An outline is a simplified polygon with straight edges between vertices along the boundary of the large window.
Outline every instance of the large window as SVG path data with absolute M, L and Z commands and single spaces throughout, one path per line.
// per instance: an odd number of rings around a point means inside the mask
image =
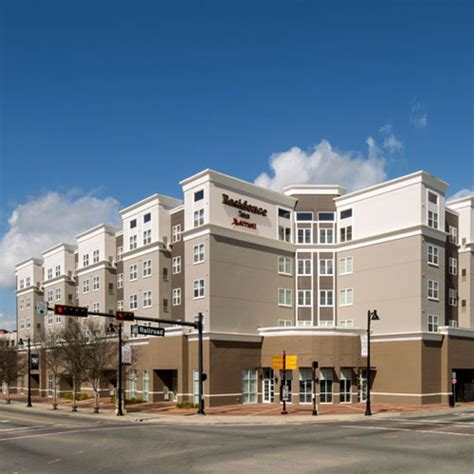
M 205 288 L 204 279 L 197 279 L 199 280 L 194 280 L 193 285 L 193 298 L 196 299 L 203 298 L 205 295 Z
M 204 262 L 205 254 L 205 247 L 204 243 L 199 243 L 201 244 L 194 245 L 193 248 L 193 263 L 196 264 Z
M 280 288 L 279 290 L 278 288 L 278 305 L 280 306 L 284 306 L 291 307 L 292 305 L 292 290 L 290 289 L 284 289 Z
M 279 232 L 278 237 L 280 241 L 292 242 L 291 241 L 291 228 L 288 226 L 279 225 Z
M 98 276 L 94 276 L 93 279 L 93 291 L 98 291 L 100 288 L 100 277 Z
M 313 219 L 313 213 L 308 211 L 309 212 L 304 212 L 304 211 L 302 212 L 297 212 L 296 215 L 296 220 L 299 221 L 312 221 Z
M 457 234 L 457 228 L 453 226 L 449 226 L 449 242 L 455 244 L 457 244 L 457 239 L 458 241 Z
M 85 267 L 89 265 L 89 254 L 84 254 L 83 257 L 83 267 Z
M 322 259 L 319 261 L 320 265 L 319 272 L 321 276 L 329 276 L 333 275 L 333 260 L 331 259 Z
M 352 217 L 352 209 L 347 209 L 340 212 L 340 220 Z
M 340 377 L 340 403 L 351 403 L 352 399 L 352 369 L 348 368 L 341 368 Z
M 340 241 L 342 242 L 351 241 L 352 239 L 352 226 L 348 226 L 346 227 L 342 227 L 340 230 Z
M 87 279 L 86 278 L 83 282 L 83 293 L 88 293 L 89 291 L 89 280 Z
M 299 403 L 312 403 L 312 390 L 313 386 L 312 375 L 312 370 L 308 368 L 301 368 L 299 372 Z
M 99 261 L 99 250 L 94 250 L 93 253 L 93 263 L 98 263 Z
M 144 214 L 144 223 L 150 222 L 151 220 L 151 213 L 146 213 L 148 214 Z
M 149 399 L 149 373 L 147 369 L 146 368 L 143 372 L 143 399 L 144 401 L 148 401 Z
M 320 228 L 319 231 L 319 243 L 322 244 L 332 244 L 334 241 L 334 232 L 332 228 Z
M 152 237 L 151 233 L 151 229 L 148 229 L 143 232 L 143 245 L 146 245 L 151 243 Z
M 130 369 L 129 376 L 129 394 L 130 398 L 137 398 L 137 373 L 136 369 Z
M 53 397 L 54 393 L 54 374 L 48 374 L 47 383 L 47 393 L 48 397 Z
M 311 306 L 312 302 L 312 291 L 310 290 L 298 290 L 298 306 L 306 307 Z
M 242 372 L 242 403 L 257 403 L 257 369 L 243 369 Z
M 333 294 L 333 290 L 320 290 L 320 306 L 323 307 L 332 307 L 334 304 Z
M 136 264 L 131 264 L 129 268 L 129 280 L 132 281 L 137 280 L 138 276 L 138 265 Z
M 129 237 L 129 249 L 132 250 L 137 248 L 137 235 L 133 235 Z
M 346 288 L 340 290 L 340 306 L 348 306 L 353 304 L 353 292 L 352 288 Z
M 201 209 L 194 211 L 193 218 L 193 225 L 194 227 L 198 227 L 204 224 L 204 209 Z
M 137 294 L 131 294 L 129 298 L 129 308 L 130 310 L 137 309 L 138 307 L 138 299 Z
M 453 275 L 457 275 L 457 259 L 455 258 L 449 257 L 449 261 L 448 268 L 449 274 Z
M 178 257 L 173 257 L 172 262 L 172 272 L 173 274 L 177 274 L 181 273 L 181 256 L 176 256 Z
M 335 213 L 333 212 L 319 212 L 318 215 L 318 220 L 321 221 L 334 221 L 335 219 Z
M 172 302 L 173 306 L 177 306 L 181 305 L 181 288 L 174 288 L 172 294 Z
M 61 275 L 61 267 L 62 266 L 58 265 L 55 268 L 55 276 L 57 277 Z M 27 286 L 29 286 L 30 280 L 31 279 L 27 278 Z
M 181 226 L 182 225 L 178 224 L 172 227 L 172 242 L 174 243 L 180 241 L 181 241 L 182 232 L 181 231 Z
M 311 270 L 311 260 L 309 259 L 299 259 L 298 262 L 298 275 L 311 275 L 312 271 Z
M 123 288 L 123 273 L 119 273 L 121 274 L 117 274 L 117 288 Z
M 353 257 L 346 257 L 341 259 L 340 260 L 340 275 L 345 275 L 354 273 L 353 272 Z
M 431 332 L 438 332 L 438 323 L 439 319 L 438 316 L 434 315 L 428 315 L 428 331 Z
M 144 308 L 151 307 L 152 305 L 152 291 L 150 290 L 148 290 L 143 292 L 143 306 Z
M 320 403 L 333 403 L 333 368 L 320 368 Z
M 48 268 L 47 273 L 47 279 L 52 279 L 53 277 L 53 270 L 52 268 Z
M 287 209 L 278 208 L 278 217 L 281 218 L 290 219 L 291 215 L 290 211 L 286 210 Z
M 152 260 L 147 260 L 143 262 L 143 278 L 151 276 L 152 272 Z
M 429 226 L 433 228 L 438 229 L 439 222 L 438 217 L 438 213 L 430 210 L 428 212 L 428 226 Z
M 450 288 L 449 291 L 448 304 L 451 306 L 457 306 L 457 290 L 452 288 Z
M 204 199 L 204 190 L 202 189 L 200 190 L 195 192 L 194 195 L 194 202 L 197 202 L 203 199 Z
M 61 299 L 61 288 L 56 288 L 55 291 L 55 299 L 56 301 L 60 301 Z
M 427 252 L 428 264 L 436 266 L 439 266 L 439 248 L 436 246 L 429 244 L 428 243 Z
M 280 257 L 282 256 L 278 257 L 278 273 L 280 274 L 287 275 L 291 276 L 292 272 L 291 269 L 291 258 L 287 257 Z
M 427 282 L 427 291 L 428 299 L 433 300 L 439 301 L 439 281 L 429 280 Z
M 297 242 L 300 244 L 310 244 L 312 240 L 311 237 L 312 232 L 310 228 L 298 228 L 297 231 Z

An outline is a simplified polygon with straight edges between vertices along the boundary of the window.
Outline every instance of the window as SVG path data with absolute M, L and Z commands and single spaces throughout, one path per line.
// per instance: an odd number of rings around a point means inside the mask
M 143 263 L 143 278 L 145 278 L 151 276 L 152 272 L 152 260 L 145 260 Z
M 137 235 L 133 235 L 129 237 L 129 249 L 132 250 L 137 248 Z
M 123 273 L 121 273 L 117 275 L 117 288 L 123 288 Z
M 312 221 L 313 219 L 313 213 L 311 212 L 297 212 L 296 215 L 296 220 L 299 221 Z
M 143 389 L 142 394 L 144 402 L 149 400 L 149 373 L 147 369 L 144 369 L 143 372 Z
M 26 299 L 26 308 L 30 308 L 31 306 L 31 298 L 29 297 L 27 298 Z
M 291 267 L 291 258 L 287 257 L 280 257 L 282 256 L 278 257 L 278 273 L 280 274 L 287 275 L 291 276 L 292 272 Z
M 22 289 L 24 288 L 24 279 L 21 279 L 19 283 L 19 288 Z
M 448 268 L 449 274 L 453 275 L 457 275 L 457 260 L 456 258 L 452 258 L 450 257 L 449 259 L 449 263 Z
M 86 278 L 83 282 L 83 293 L 88 293 L 89 291 L 89 280 L 87 279 Z
M 340 220 L 352 217 L 352 209 L 348 209 L 340 212 Z
M 58 264 L 55 268 L 55 276 L 57 277 L 61 275 L 61 266 L 59 265 Z M 27 286 L 29 286 L 29 277 L 27 280 Z
M 28 277 L 26 279 L 26 287 L 29 287 L 31 284 L 31 279 L 32 278 Z M 60 269 L 60 267 L 55 267 L 58 268 Z M 58 276 L 59 276 L 59 275 L 55 275 Z M 60 274 L 60 272 L 58 273 Z
M 108 283 L 108 294 L 110 295 L 114 295 L 114 290 L 113 283 Z
M 100 286 L 100 277 L 98 276 L 94 276 L 93 279 L 93 291 L 95 291 L 99 290 Z
M 434 204 L 437 204 L 438 202 L 438 195 L 434 193 L 429 191 L 428 194 L 428 201 Z
M 297 242 L 300 244 L 310 244 L 312 239 L 311 238 L 311 233 L 312 233 L 310 228 L 298 228 L 297 231 Z
M 117 309 L 119 310 L 123 310 L 124 306 L 124 304 L 123 300 L 118 300 L 117 303 Z
M 257 403 L 257 369 L 243 369 L 242 372 L 242 385 L 241 383 L 242 391 L 242 403 Z
M 24 320 L 20 320 L 20 330 L 24 329 L 25 327 L 25 325 Z
M 175 274 L 179 274 L 181 271 L 181 256 L 176 256 L 178 257 L 173 257 L 172 262 L 172 273 Z
M 298 262 L 298 275 L 311 275 L 312 271 L 311 270 L 311 262 L 313 262 L 309 259 L 299 259 Z
M 99 261 L 99 250 L 94 250 L 93 253 L 93 263 L 98 263 Z
M 342 242 L 351 241 L 352 239 L 352 226 L 348 226 L 340 229 L 340 241 Z
M 53 269 L 51 268 L 50 267 L 47 271 L 47 279 L 49 279 L 53 278 Z
M 138 299 L 137 294 L 131 294 L 129 298 L 129 309 L 137 309 L 138 307 Z
M 95 302 L 94 304 L 93 302 L 93 312 L 100 312 L 100 304 L 99 302 Z
M 89 254 L 84 254 L 83 257 L 83 267 L 85 267 L 89 265 Z
M 48 311 L 47 314 L 47 323 L 48 325 L 52 325 L 54 322 L 54 312 L 52 311 Z
M 436 266 L 439 266 L 439 248 L 436 246 L 429 244 L 428 247 L 428 264 Z
M 164 312 L 168 312 L 169 310 L 168 299 L 163 299 L 163 310 Z
M 129 395 L 131 399 L 133 399 L 137 397 L 137 373 L 136 369 L 130 369 L 129 376 Z
M 202 263 L 204 260 L 204 243 L 199 243 L 201 244 L 194 245 L 193 248 L 193 264 Z
M 333 243 L 333 238 L 334 240 L 333 233 L 333 229 L 331 228 L 320 228 L 319 231 L 319 243 L 322 244 L 329 244 Z
M 457 228 L 453 226 L 449 226 L 449 242 L 455 244 L 457 244 Z
M 292 290 L 290 289 L 280 289 L 282 288 L 278 289 L 278 305 L 281 306 L 291 307 L 292 305 Z
M 57 301 L 61 300 L 61 288 L 56 288 L 55 291 L 55 300 Z
M 461 302 L 461 306 L 463 309 L 463 311 L 466 307 L 466 299 L 462 299 Z
M 48 290 L 47 295 L 47 301 L 48 303 L 53 301 L 53 292 L 52 290 Z
M 201 209 L 194 211 L 194 215 L 193 213 L 194 218 L 193 225 L 194 227 L 198 227 L 204 224 L 204 209 Z
M 298 320 L 297 322 L 297 326 L 301 327 L 305 326 L 308 327 L 312 326 L 312 321 L 310 320 Z
M 353 304 L 353 290 L 350 288 L 346 289 L 341 289 L 340 292 L 340 306 L 348 306 Z
M 439 281 L 429 280 L 427 282 L 428 295 L 428 299 L 433 300 L 439 301 Z
M 428 315 L 428 332 L 438 332 L 438 322 L 439 320 L 438 316 L 434 315 Z
M 143 231 L 143 245 L 147 245 L 150 244 L 152 239 L 151 234 L 151 229 L 150 229 Z
M 129 280 L 132 281 L 137 280 L 138 276 L 138 265 L 136 264 L 132 264 L 134 265 L 130 265 L 129 270 Z
M 432 227 L 433 228 L 438 229 L 438 213 L 430 210 L 428 212 L 428 226 Z
M 328 276 L 333 275 L 333 260 L 331 259 L 322 259 L 318 262 L 320 263 L 319 269 L 320 275 L 324 276 Z
M 353 328 L 353 320 L 342 320 L 339 325 L 340 327 L 349 328 Z
M 174 288 L 172 292 L 172 302 L 173 306 L 177 306 L 181 305 L 181 288 Z
M 467 275 L 467 271 L 466 268 L 464 268 L 461 270 L 461 274 L 462 280 L 464 283 L 466 280 Z
M 22 310 L 24 309 L 24 300 L 22 299 L 20 300 L 19 301 L 19 309 Z M 51 302 L 52 300 L 52 291 L 51 293 Z
M 144 308 L 151 307 L 152 305 L 152 291 L 150 290 L 143 292 L 143 306 Z
M 313 384 L 312 375 L 312 370 L 308 368 L 301 368 L 299 371 L 299 403 L 312 403 L 312 388 Z
M 346 257 L 341 259 L 340 260 L 340 275 L 345 275 L 354 273 L 353 272 L 353 257 Z
M 148 214 L 144 214 L 144 223 L 147 223 L 151 221 L 151 213 L 146 213 Z
M 333 221 L 335 220 L 335 216 L 334 212 L 319 212 L 318 215 L 318 220 L 321 221 Z
M 279 230 L 278 237 L 280 241 L 284 241 L 289 242 L 291 241 L 291 228 L 286 226 L 280 225 L 279 226 Z
M 193 298 L 196 299 L 203 298 L 205 293 L 204 294 L 205 288 L 204 283 L 204 279 L 200 279 L 198 280 L 194 280 L 193 285 Z
M 333 296 L 333 290 L 320 290 L 320 306 L 323 307 L 331 307 L 334 305 Z
M 449 291 L 448 304 L 451 306 L 457 306 L 457 290 L 455 289 L 450 288 Z
M 291 215 L 290 211 L 280 208 L 278 208 L 278 217 L 281 218 L 290 219 Z
M 137 220 L 135 219 L 134 219 L 130 221 L 130 228 L 136 228 L 137 224 Z
M 168 281 L 168 268 L 164 267 L 163 269 L 162 267 L 162 277 L 163 281 Z
M 341 368 L 340 377 L 340 403 L 351 403 L 352 399 L 352 369 L 348 368 Z
M 57 314 L 55 319 L 55 323 L 57 324 L 61 323 L 61 316 L 58 314 Z
M 172 242 L 174 243 L 180 241 L 181 241 L 181 236 L 182 234 L 181 229 L 181 225 L 179 224 L 172 227 Z
M 310 290 L 298 290 L 298 306 L 305 307 L 311 306 L 312 298 L 312 291 Z
M 122 259 L 123 248 L 124 247 L 120 246 L 118 247 L 117 248 L 117 262 L 121 261 Z
M 278 322 L 278 326 L 282 327 L 291 326 L 292 326 L 292 322 L 291 320 L 287 320 L 279 319 Z
M 333 368 L 320 368 L 320 403 L 333 403 Z
M 203 199 L 204 197 L 204 190 L 199 190 L 194 193 L 194 202 L 197 202 Z

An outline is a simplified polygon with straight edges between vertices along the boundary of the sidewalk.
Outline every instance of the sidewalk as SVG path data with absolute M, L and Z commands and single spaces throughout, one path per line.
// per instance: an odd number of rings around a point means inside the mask
M 206 416 L 196 415 L 196 409 L 177 409 L 173 404 L 157 403 L 150 403 L 130 406 L 131 410 L 125 413 L 123 417 L 118 417 L 112 407 L 101 408 L 99 414 L 93 414 L 90 404 L 78 403 L 78 412 L 72 413 L 70 403 L 61 404 L 58 410 L 53 410 L 50 403 L 44 403 L 44 399 L 33 399 L 33 408 L 27 408 L 23 400 L 12 400 L 11 405 L 0 404 L 0 417 L 10 411 L 42 415 L 75 417 L 98 422 L 104 420 L 117 422 L 202 425 L 241 424 L 277 425 L 284 424 L 306 424 L 344 421 L 345 422 L 367 419 L 364 414 L 365 405 L 323 405 L 317 416 L 311 416 L 311 407 L 298 405 L 288 405 L 288 415 L 280 415 L 281 408 L 277 405 L 256 404 L 252 405 L 231 405 L 206 409 Z M 438 414 L 451 413 L 453 409 L 441 404 L 420 406 L 399 406 L 384 404 L 372 404 L 373 419 L 426 414 Z M 456 406 L 457 410 L 461 409 L 474 410 L 474 402 Z

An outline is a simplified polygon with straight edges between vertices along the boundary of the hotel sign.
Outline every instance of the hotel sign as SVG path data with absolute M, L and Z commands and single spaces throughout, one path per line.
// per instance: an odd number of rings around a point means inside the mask
M 257 223 L 248 222 L 251 216 L 250 214 L 260 215 L 261 216 L 266 217 L 268 213 L 267 209 L 257 206 L 249 204 L 247 200 L 242 201 L 242 199 L 234 199 L 230 198 L 227 194 L 222 194 L 222 203 L 229 206 L 239 209 L 239 218 L 234 217 L 231 224 L 236 226 L 240 226 L 245 227 L 251 229 L 257 229 Z

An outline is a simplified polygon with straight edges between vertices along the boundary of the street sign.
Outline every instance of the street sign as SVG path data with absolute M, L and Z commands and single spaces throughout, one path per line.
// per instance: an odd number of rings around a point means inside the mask
M 122 348 L 122 364 L 126 365 L 130 365 L 132 362 L 132 355 L 131 346 L 127 345 L 123 345 Z
M 147 326 L 137 325 L 133 325 L 132 327 L 131 325 L 131 330 L 132 334 L 138 335 L 157 336 L 165 336 L 165 329 L 163 328 L 159 328 Z
M 39 355 L 37 354 L 31 354 L 30 359 L 30 366 L 31 370 L 38 370 L 39 368 Z
M 295 355 L 286 355 L 285 358 L 285 364 L 284 363 L 284 357 L 279 355 L 280 356 L 273 356 L 272 359 L 272 369 L 275 370 L 283 370 L 284 368 L 284 364 L 286 370 L 293 370 L 298 368 L 298 357 Z
M 360 336 L 361 346 L 361 357 L 368 357 L 368 342 L 367 335 L 362 335 Z
M 286 402 L 290 401 L 289 398 L 289 389 L 288 385 L 284 385 L 282 388 L 282 401 L 286 401 Z
M 36 304 L 36 315 L 39 316 L 45 316 L 47 312 L 47 302 L 43 301 L 37 301 Z

